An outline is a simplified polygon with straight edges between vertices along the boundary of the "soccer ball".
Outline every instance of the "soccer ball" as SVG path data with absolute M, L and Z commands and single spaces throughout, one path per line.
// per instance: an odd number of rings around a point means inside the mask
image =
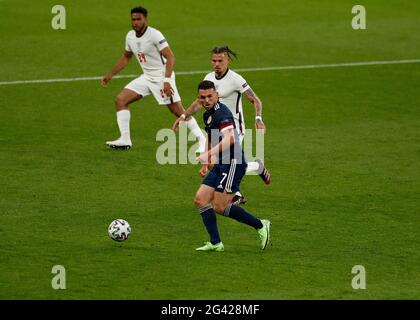
M 117 219 L 113 221 L 112 221 L 108 228 L 108 233 L 112 240 L 119 241 L 119 242 L 123 241 L 127 239 L 131 233 L 131 228 L 128 222 L 122 219 Z

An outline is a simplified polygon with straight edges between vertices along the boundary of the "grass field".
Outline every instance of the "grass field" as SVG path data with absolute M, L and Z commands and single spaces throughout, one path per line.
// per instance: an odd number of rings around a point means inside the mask
M 0 217 L 0 299 L 420 299 L 420 294 L 420 115 L 420 63 L 247 72 L 242 73 L 263 102 L 267 133 L 265 141 L 265 162 L 271 171 L 273 183 L 266 187 L 258 177 L 246 176 L 241 189 L 248 198 L 247 210 L 272 221 L 272 247 L 261 253 L 255 231 L 230 219 L 217 217 L 226 252 L 203 255 L 193 250 L 208 238 L 192 199 L 201 180 L 195 165 L 158 165 L 156 161 L 156 131 L 172 125 L 174 117 L 151 98 L 132 105 L 131 131 L 134 148 L 126 153 L 106 149 L 104 142 L 118 137 L 113 98 L 130 79 L 113 79 L 107 88 L 101 88 L 98 81 L 84 81 L 24 84 L 0 84 Z M 353 1 L 216 1 L 206 4 L 184 1 L 141 1 L 149 10 L 149 24 L 163 31 L 176 56 L 176 71 L 210 70 L 209 51 L 213 46 L 227 44 L 240 55 L 231 68 L 248 68 L 369 61 L 420 59 L 420 7 L 417 0 L 390 1 L 368 0 L 363 2 L 367 11 L 367 29 L 356 31 L 351 28 Z M 1 0 L 0 5 L 0 82 L 27 80 L 100 76 L 111 68 L 123 50 L 125 33 L 130 29 L 129 11 L 138 1 L 61 0 L 67 11 L 67 30 L 52 30 L 51 25 L 53 1 Z M 124 218 L 132 224 L 133 233 L 128 241 L 121 243 L 112 242 L 107 235 L 108 224 L 115 218 Z M 177 76 L 177 85 L 186 106 L 194 99 L 196 86 L 205 74 Z M 53 265 L 62 265 L 66 268 L 67 290 L 53 290 L 51 286 Z M 366 270 L 367 290 L 354 290 L 351 285 L 353 265 L 363 265 Z M 253 107 L 244 103 L 247 127 L 252 128 Z M 139 74 L 139 66 L 133 61 L 121 74 Z

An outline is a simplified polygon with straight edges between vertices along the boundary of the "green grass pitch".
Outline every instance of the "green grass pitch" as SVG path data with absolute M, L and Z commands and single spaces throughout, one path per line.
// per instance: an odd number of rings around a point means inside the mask
M 258 216 L 272 220 L 272 246 L 261 253 L 255 231 L 230 219 L 218 216 L 219 229 L 226 249 L 225 253 L 198 253 L 193 250 L 208 238 L 192 199 L 201 180 L 195 165 L 158 165 L 155 156 L 159 143 L 155 139 L 157 130 L 171 127 L 174 117 L 150 97 L 132 106 L 131 132 L 134 148 L 128 152 L 116 152 L 105 147 L 104 142 L 117 137 L 113 98 L 130 79 L 113 79 L 106 89 L 93 81 L 0 85 L 0 299 L 420 299 L 420 199 L 420 63 L 252 72 L 241 72 L 263 101 L 263 114 L 266 125 L 265 160 L 272 174 L 273 184 L 266 187 L 258 177 L 246 176 L 242 183 L 242 191 L 248 198 L 247 209 Z M 351 26 L 353 1 L 248 1 L 147 1 L 140 2 L 150 10 L 149 23 L 163 32 L 176 56 L 175 71 L 210 70 L 209 52 L 213 46 L 227 44 L 240 55 L 231 69 L 281 66 L 411 59 L 420 59 L 420 8 L 417 0 L 365 0 L 367 30 L 353 30 Z M 138 1 L 63 0 L 67 15 L 67 30 L 52 30 L 51 25 L 53 1 L 0 0 L 0 83 L 8 81 L 101 76 L 111 68 L 123 50 L 125 33 L 130 29 L 129 11 Z M 133 226 L 130 240 L 119 245 L 107 236 L 107 225 L 115 218 L 124 218 Z M 177 85 L 186 106 L 194 99 L 196 86 L 205 74 L 177 76 Z M 353 265 L 363 265 L 366 270 L 366 290 L 354 290 L 351 285 Z M 52 290 L 53 265 L 63 265 L 66 269 L 66 290 Z M 244 101 L 247 128 L 251 128 L 254 113 L 251 105 Z M 140 73 L 135 60 L 121 74 Z

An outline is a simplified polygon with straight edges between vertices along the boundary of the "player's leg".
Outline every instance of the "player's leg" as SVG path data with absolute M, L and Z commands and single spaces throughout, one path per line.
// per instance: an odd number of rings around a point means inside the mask
M 130 149 L 132 146 L 130 134 L 130 120 L 131 116 L 129 108 L 130 104 L 150 94 L 150 92 L 146 85 L 145 80 L 141 75 L 140 77 L 133 80 L 122 90 L 120 92 L 117 96 L 115 100 L 116 111 L 117 121 L 120 132 L 120 138 L 114 141 L 110 141 L 106 142 L 107 145 L 113 148 Z
M 270 184 L 271 182 L 271 176 L 268 169 L 265 166 L 263 160 L 259 159 L 256 160 L 252 162 L 248 162 L 248 167 L 246 173 L 248 175 L 255 175 L 255 174 L 259 175 L 265 184 Z
M 227 178 L 219 182 L 215 190 L 213 202 L 216 212 L 250 226 L 257 230 L 261 242 L 261 246 L 263 250 L 265 249 L 270 240 L 269 230 L 270 232 L 270 221 L 266 220 L 261 220 L 241 207 L 231 203 L 235 192 L 239 191 L 239 188 L 241 180 L 245 174 L 246 168 L 246 164 L 237 164 L 234 159 L 229 166 L 229 172 L 227 168 L 223 170 L 225 174 L 221 174 Z
M 196 249 L 198 251 L 223 251 L 224 249 L 223 243 L 221 241 L 218 229 L 216 215 L 211 203 L 213 199 L 214 193 L 214 187 L 204 184 L 204 180 L 203 183 L 198 190 L 195 196 L 194 202 L 199 211 L 207 231 L 210 237 L 210 241 L 205 243 L 205 245 Z M 209 181 L 205 182 L 208 183 Z
M 239 144 L 242 146 L 245 134 L 245 126 L 242 120 L 242 116 L 240 120 L 239 119 L 235 117 L 234 119 L 238 134 L 239 138 Z M 236 205 L 240 205 L 244 204 L 248 201 L 247 200 L 243 194 L 239 191 L 237 191 L 233 197 L 231 203 Z
M 131 139 L 130 134 L 130 116 L 129 104 L 142 98 L 142 96 L 135 92 L 129 89 L 124 88 L 117 96 L 115 100 L 117 122 L 120 132 L 120 138 L 114 141 L 107 141 L 106 144 L 112 148 L 129 149 L 132 147 Z
M 183 123 L 189 128 L 195 137 L 199 142 L 199 147 L 197 151 L 201 153 L 205 151 L 206 149 L 206 139 L 197 123 L 196 119 L 192 116 L 187 119 Z M 175 102 L 168 104 L 167 105 L 168 109 L 177 117 L 178 117 L 186 111 L 182 105 L 181 101 L 177 101 L 179 102 Z
M 193 134 L 199 143 L 199 147 L 196 151 L 201 153 L 206 150 L 206 139 L 195 118 L 192 116 L 187 119 L 183 122 L 187 127 Z M 182 104 L 181 99 L 179 93 L 177 89 L 176 83 L 174 78 L 171 78 L 170 83 L 173 89 L 174 93 L 172 97 L 168 99 L 170 103 L 167 103 L 168 108 L 177 118 L 186 111 L 185 110 Z
M 240 117 L 240 119 L 235 118 L 235 124 L 238 129 L 239 139 L 240 144 L 242 147 L 245 136 L 246 131 L 245 129 L 245 125 L 242 119 L 242 117 Z M 248 166 L 246 172 L 247 175 L 250 175 L 248 174 L 254 175 L 257 170 L 258 170 L 259 166 L 255 161 L 250 161 L 249 163 L 248 161 Z
M 234 198 L 235 194 L 223 192 L 218 191 L 220 192 L 215 192 L 214 198 L 213 201 L 213 205 L 214 209 L 217 214 L 224 215 L 224 211 L 227 206 L 232 205 L 232 199 Z
M 263 161 L 260 159 L 256 159 L 258 160 L 248 162 L 248 166 L 246 170 L 246 174 L 249 175 L 253 175 L 258 174 L 264 182 L 266 184 L 270 184 L 271 182 L 271 178 L 270 174 L 268 170 L 264 165 Z M 240 128 L 239 133 L 239 137 L 240 142 L 241 146 L 245 137 L 245 126 L 243 122 L 235 118 L 235 121 L 236 127 Z M 242 199 L 237 199 L 240 200 Z
M 170 98 L 166 96 L 163 91 L 163 81 L 159 82 L 149 82 L 149 88 L 156 100 L 160 105 L 167 105 L 168 109 L 176 116 L 178 117 L 185 112 L 185 110 L 182 105 L 180 96 L 176 86 L 175 78 L 171 78 L 169 81 L 171 86 L 173 90 L 173 94 Z M 192 117 L 183 123 L 191 130 L 193 134 L 199 142 L 199 147 L 197 152 L 204 152 L 206 149 L 206 139 L 196 121 L 194 117 Z
M 231 203 L 234 194 L 218 192 L 215 192 L 213 203 L 216 213 L 220 214 L 238 221 L 245 224 L 249 225 L 257 230 L 263 228 L 263 224 L 261 220 L 256 217 L 239 206 L 235 205 Z
M 256 171 L 265 184 L 270 184 L 271 182 L 271 176 L 268 170 L 265 166 L 263 161 L 261 159 L 257 159 L 255 162 L 258 164 L 258 168 Z

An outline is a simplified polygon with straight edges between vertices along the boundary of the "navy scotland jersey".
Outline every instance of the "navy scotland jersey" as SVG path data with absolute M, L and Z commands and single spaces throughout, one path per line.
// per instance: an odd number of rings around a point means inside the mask
M 215 189 L 216 192 L 234 193 L 240 191 L 240 184 L 242 179 L 246 172 L 247 165 L 236 128 L 233 116 L 227 106 L 219 102 L 211 109 L 206 111 L 203 115 L 205 125 L 205 129 L 212 148 L 222 140 L 224 130 L 233 129 L 234 131 L 235 142 L 226 150 L 219 154 L 218 163 L 214 164 L 213 168 L 203 180 L 202 183 Z
M 212 148 L 222 140 L 223 136 L 223 131 L 232 128 L 234 131 L 235 142 L 226 150 L 219 154 L 218 161 L 219 164 L 230 164 L 232 159 L 235 159 L 237 164 L 246 164 L 245 156 L 239 141 L 240 141 L 233 116 L 231 112 L 227 106 L 219 102 L 213 107 L 213 108 L 204 112 L 203 117 L 206 132 Z

